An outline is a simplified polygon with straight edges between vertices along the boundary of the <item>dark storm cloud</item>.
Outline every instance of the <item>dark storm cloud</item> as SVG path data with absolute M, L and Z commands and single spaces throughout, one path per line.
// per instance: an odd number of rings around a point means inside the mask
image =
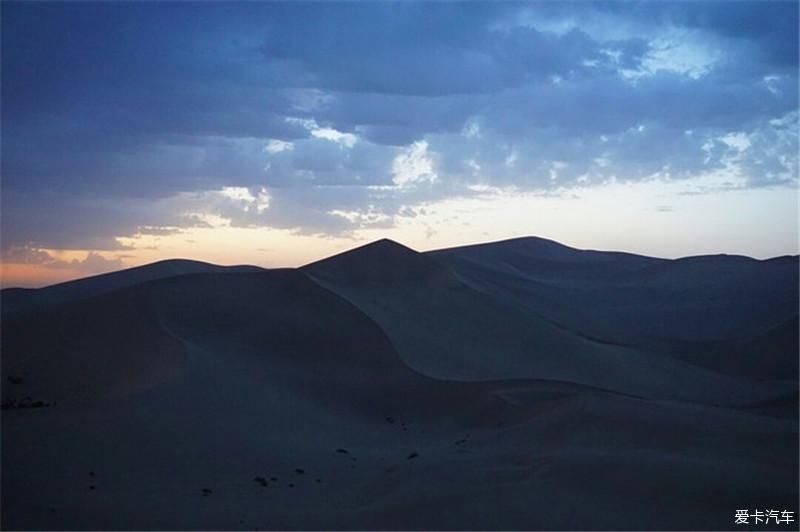
M 3 246 L 113 248 L 117 237 L 134 234 L 144 227 L 182 227 L 196 222 L 175 206 L 223 213 L 235 224 L 287 227 L 313 232 L 338 232 L 368 223 L 371 218 L 351 213 L 381 212 L 390 219 L 410 204 L 468 193 L 472 184 L 539 190 L 579 183 L 601 183 L 610 176 L 628 179 L 684 178 L 737 164 L 751 187 L 792 182 L 796 171 L 797 3 L 451 3 L 252 3 L 12 3 L 2 6 L 2 124 Z M 270 207 L 254 214 L 212 195 L 224 187 L 269 188 Z M 421 186 L 397 175 L 396 160 L 424 139 L 426 148 L 405 159 L 435 166 L 436 178 Z M 741 132 L 750 145 L 740 153 L 720 138 Z M 183 202 L 181 194 L 194 194 L 203 201 Z

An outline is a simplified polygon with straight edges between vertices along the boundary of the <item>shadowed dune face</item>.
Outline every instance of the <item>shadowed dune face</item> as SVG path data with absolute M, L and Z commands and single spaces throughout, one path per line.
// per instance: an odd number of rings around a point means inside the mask
M 29 396 L 38 400 L 62 402 L 67 401 L 95 401 L 127 396 L 156 384 L 167 382 L 185 367 L 188 361 L 184 346 L 161 328 L 145 297 L 135 292 L 53 307 L 32 315 L 7 317 L 3 322 L 2 349 L 3 376 L 20 379 L 21 383 L 3 386 L 3 402 Z
M 158 283 L 151 287 L 150 296 L 163 327 L 184 343 L 215 357 L 244 356 L 252 358 L 264 372 L 281 372 L 292 386 L 329 404 L 345 403 L 354 408 L 377 411 L 380 401 L 401 401 L 400 389 L 408 387 L 414 389 L 426 381 L 401 363 L 388 339 L 376 325 L 353 306 L 314 283 L 301 272 L 293 270 L 282 270 L 256 274 L 195 276 Z
M 5 387 L 4 400 L 17 400 L 28 396 L 61 403 L 106 401 L 145 392 L 148 388 L 186 377 L 201 366 L 225 365 L 224 357 L 247 357 L 255 363 L 269 384 L 270 374 L 281 374 L 284 383 L 332 408 L 344 407 L 382 419 L 386 411 L 423 417 L 443 414 L 462 416 L 464 408 L 450 409 L 448 405 L 468 400 L 479 410 L 484 401 L 494 401 L 481 386 L 438 383 L 409 369 L 400 359 L 382 330 L 354 306 L 311 281 L 304 273 L 294 270 L 279 270 L 257 273 L 188 275 L 156 281 L 93 299 L 68 303 L 33 315 L 13 316 L 7 321 L 8 333 L 3 338 L 3 373 L 21 378 L 20 386 Z
M 318 278 L 346 284 L 353 284 L 361 286 L 389 287 L 409 283 L 419 284 L 434 283 L 455 287 L 460 284 L 448 266 L 402 245 L 387 239 L 383 239 L 375 242 L 305 266 L 303 270 Z
M 740 327 L 737 332 L 753 343 L 761 334 L 761 327 L 791 315 L 798 296 L 778 289 L 796 284 L 789 262 L 777 264 L 738 257 L 713 257 L 694 260 L 668 261 L 620 253 L 580 251 L 549 241 L 533 238 L 420 254 L 397 245 L 380 242 L 306 267 L 311 276 L 364 311 L 384 329 L 405 362 L 421 373 L 439 378 L 467 381 L 518 378 L 550 379 L 575 383 L 645 397 L 696 401 L 707 404 L 740 405 L 784 396 L 794 390 L 789 383 L 750 385 L 748 377 L 784 380 L 797 357 L 788 343 L 753 344 L 746 354 L 741 351 L 745 340 L 704 342 L 693 340 L 692 329 L 728 329 L 727 323 L 757 315 L 762 326 Z M 386 253 L 391 248 L 391 260 L 372 267 L 405 272 L 390 283 L 377 283 L 369 276 L 361 276 L 358 266 Z M 752 350 L 758 345 L 768 348 L 769 363 L 748 365 L 755 374 L 745 375 L 726 362 L 730 356 L 759 361 L 761 354 Z M 742 297 L 754 299 L 754 305 L 744 305 Z M 430 271 L 444 272 L 437 276 L 428 275 Z
M 6 322 L 7 331 L 3 338 L 4 368 L 8 373 L 21 375 L 26 382 L 37 383 L 54 394 L 53 399 L 107 399 L 105 390 L 130 392 L 152 382 L 169 380 L 179 365 L 182 372 L 190 371 L 196 362 L 187 353 L 193 345 L 218 357 L 235 356 L 237 351 L 257 353 L 266 364 L 286 366 L 312 380 L 321 379 L 334 386 L 355 382 L 370 383 L 382 378 L 411 375 L 406 368 L 393 360 L 393 349 L 381 331 L 355 309 L 310 281 L 300 272 L 288 270 L 253 274 L 212 274 L 190 275 L 158 281 L 97 298 L 63 305 L 32 316 L 12 317 Z M 76 374 L 70 368 L 84 368 L 83 374 L 72 383 L 68 380 Z M 95 371 L 106 366 L 114 372 Z
M 2 316 L 3 402 L 28 397 L 56 405 L 3 410 L 2 511 L 6 529 L 730 529 L 734 510 L 744 506 L 797 509 L 797 327 L 796 258 L 756 261 L 740 257 L 703 257 L 672 261 L 615 253 L 578 251 L 540 238 L 422 253 L 384 240 L 298 269 L 264 271 L 161 268 L 119 272 L 97 285 L 97 277 L 75 282 L 69 293 Z M 756 318 L 732 332 L 723 323 L 746 321 Z M 618 512 L 622 500 L 632 511 Z
M 614 342 L 623 337 L 625 342 L 665 339 L 669 340 L 710 341 L 735 338 L 742 340 L 768 331 L 796 313 L 798 306 L 798 257 L 784 257 L 763 261 L 737 256 L 704 256 L 673 260 L 665 260 L 620 253 L 575 250 L 556 243 L 535 238 L 524 239 L 438 251 L 429 254 L 449 265 L 475 287 L 521 303 L 540 315 L 571 329 Z

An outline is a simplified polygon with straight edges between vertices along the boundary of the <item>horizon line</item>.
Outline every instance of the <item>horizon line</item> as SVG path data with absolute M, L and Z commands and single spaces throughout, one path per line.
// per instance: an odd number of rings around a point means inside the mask
M 723 252 L 694 254 L 671 257 L 652 255 L 617 249 L 579 248 L 549 238 L 529 234 L 493 240 L 489 240 L 444 247 L 438 247 L 421 251 L 392 238 L 384 237 L 378 238 L 296 266 L 286 266 L 268 267 L 253 263 L 234 263 L 228 264 L 208 261 L 182 256 L 171 257 L 106 271 L 95 273 L 50 284 L 43 284 L 39 286 L 0 286 L 0 291 L 15 290 L 37 290 L 116 274 L 127 271 L 145 268 L 164 263 L 188 262 L 229 268 L 244 267 L 260 268 L 266 271 L 302 269 L 312 264 L 375 245 L 384 241 L 401 246 L 415 253 L 426 254 L 458 249 L 506 243 L 514 241 L 532 240 L 550 243 L 580 253 L 588 252 L 627 255 L 663 261 L 675 261 L 707 257 L 720 257 L 741 258 L 761 262 L 789 258 L 800 258 L 800 253 L 776 255 L 764 258 L 759 258 L 744 254 Z M 5 262 L 0 261 L 0 270 L 5 267 Z

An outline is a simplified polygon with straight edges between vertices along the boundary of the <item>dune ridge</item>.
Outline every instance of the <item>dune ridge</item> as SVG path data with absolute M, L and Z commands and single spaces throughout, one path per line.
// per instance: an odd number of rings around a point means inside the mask
M 69 289 L 22 307 L 3 308 L 2 365 L 4 404 L 27 397 L 47 402 L 41 408 L 7 408 L 2 413 L 2 526 L 11 529 L 462 529 L 730 529 L 735 509 L 743 505 L 797 509 L 798 421 L 796 257 L 762 261 L 729 256 L 673 261 L 626 254 L 576 250 L 544 239 L 523 239 L 422 253 L 385 239 L 297 269 L 225 268 L 176 262 L 72 282 Z M 724 320 L 748 324 L 731 331 Z M 703 305 L 711 315 L 697 324 Z

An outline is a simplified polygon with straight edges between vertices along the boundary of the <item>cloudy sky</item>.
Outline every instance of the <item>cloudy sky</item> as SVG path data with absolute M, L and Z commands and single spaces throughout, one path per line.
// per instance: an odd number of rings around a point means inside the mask
M 668 257 L 724 252 L 763 257 L 798 253 L 798 3 L 797 2 L 567 3 L 6 3 L 2 7 L 2 284 L 33 286 L 170 257 L 186 257 L 226 264 L 298 265 L 375 238 L 390 237 L 420 250 L 525 235 L 540 235 L 582 248 L 617 249 Z

